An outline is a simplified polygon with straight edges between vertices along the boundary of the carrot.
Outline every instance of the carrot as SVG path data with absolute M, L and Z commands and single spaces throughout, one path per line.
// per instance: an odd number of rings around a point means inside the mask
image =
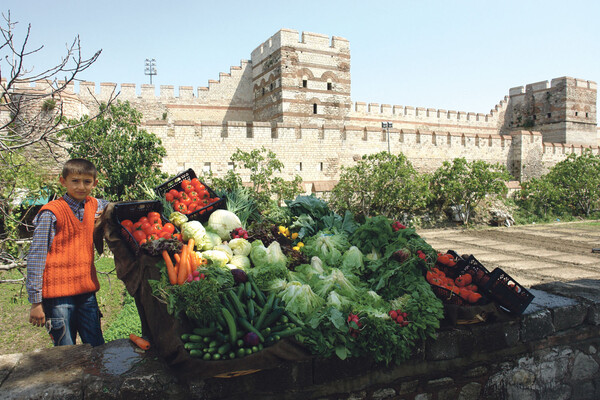
M 177 282 L 179 285 L 183 285 L 187 279 L 188 275 L 188 267 L 189 263 L 188 248 L 185 244 L 182 249 L 181 255 L 180 268 L 179 266 L 178 278 Z
M 130 334 L 129 336 L 130 340 L 136 344 L 140 349 L 146 350 L 150 349 L 150 343 L 146 340 L 134 334 Z
M 169 280 L 172 285 L 173 285 L 177 283 L 177 275 L 176 275 L 174 266 L 170 257 L 167 251 L 163 249 L 162 255 L 164 259 L 167 269 Z

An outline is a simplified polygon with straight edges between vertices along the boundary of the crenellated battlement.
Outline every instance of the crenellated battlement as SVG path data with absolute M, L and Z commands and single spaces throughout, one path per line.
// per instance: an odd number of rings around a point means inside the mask
M 301 49 L 322 50 L 341 52 L 345 52 L 349 51 L 349 41 L 343 37 L 331 36 L 309 32 L 303 32 L 300 34 L 297 30 L 287 29 L 281 29 L 251 52 L 251 60 L 256 64 L 260 63 L 262 60 L 282 47 L 289 47 Z
M 549 83 L 547 80 L 521 86 L 514 87 L 509 90 L 509 96 L 513 97 L 525 94 L 530 91 L 534 92 L 546 90 L 559 89 L 566 87 L 570 87 L 597 90 L 597 82 L 569 77 L 560 77 L 552 79 Z

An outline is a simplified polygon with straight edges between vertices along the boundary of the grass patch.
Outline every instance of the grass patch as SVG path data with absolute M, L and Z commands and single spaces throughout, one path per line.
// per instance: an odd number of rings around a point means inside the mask
M 14 269 L 9 271 L 0 271 L 0 280 L 15 280 L 15 283 L 2 283 L 0 291 L 0 336 L 0 354 L 9 354 L 17 352 L 27 352 L 52 347 L 51 341 L 44 328 L 31 326 L 28 321 L 30 305 L 25 286 L 25 268 L 21 271 Z M 126 292 L 124 283 L 117 278 L 113 258 L 103 257 L 96 261 L 100 290 L 96 293 L 100 309 L 103 315 L 102 326 L 106 341 L 124 337 L 128 337 L 129 333 L 141 332 L 141 328 L 136 329 L 136 320 L 139 327 L 139 317 L 133 300 Z M 107 339 L 107 334 L 112 338 Z

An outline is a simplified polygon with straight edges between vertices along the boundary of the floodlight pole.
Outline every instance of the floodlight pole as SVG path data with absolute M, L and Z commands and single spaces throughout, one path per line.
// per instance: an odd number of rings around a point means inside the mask
M 152 77 L 153 75 L 157 75 L 156 65 L 156 61 L 153 57 L 152 59 L 146 59 L 145 62 L 145 75 L 149 75 L 150 77 L 150 84 L 152 84 Z
M 391 122 L 382 122 L 382 128 L 386 129 L 387 135 L 388 152 L 389 154 L 391 153 L 390 148 L 390 138 L 389 129 L 393 127 L 393 123 Z

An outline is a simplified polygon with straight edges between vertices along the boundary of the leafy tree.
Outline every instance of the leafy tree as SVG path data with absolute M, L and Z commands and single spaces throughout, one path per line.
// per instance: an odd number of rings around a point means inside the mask
M 0 19 L 0 269 L 20 268 L 25 265 L 26 243 L 20 238 L 30 226 L 26 221 L 31 207 L 26 205 L 23 200 L 44 197 L 56 192 L 57 176 L 64 153 L 62 149 L 65 144 L 58 139 L 57 133 L 65 128 L 61 121 L 64 115 L 63 96 L 68 86 L 75 81 L 80 73 L 90 67 L 101 56 L 99 50 L 89 58 L 83 57 L 79 36 L 75 38 L 57 63 L 49 67 L 37 66 L 35 70 L 28 65 L 29 58 L 44 47 L 30 48 L 31 25 L 27 25 L 23 36 L 17 29 L 17 25 L 9 12 Z M 36 85 L 35 91 L 28 87 L 34 81 Z M 107 105 L 115 98 L 110 95 Z
M 433 197 L 440 204 L 447 206 L 461 206 L 463 223 L 468 224 L 473 208 L 488 195 L 494 194 L 498 195 L 506 193 L 507 189 L 505 182 L 509 180 L 510 176 L 505 167 L 499 164 L 491 164 L 481 160 L 469 162 L 464 158 L 456 158 L 451 162 L 445 161 L 442 166 L 435 171 L 432 177 L 431 186 Z
M 568 208 L 576 215 L 584 214 L 588 218 L 593 209 L 597 208 L 600 200 L 600 156 L 592 154 L 591 150 L 586 150 L 579 156 L 572 153 L 564 160 L 556 164 L 551 170 L 548 177 L 554 188 L 553 192 L 558 191 L 563 205 Z
M 401 153 L 396 155 L 385 152 L 375 154 L 365 155 L 352 167 L 342 167 L 339 181 L 330 194 L 330 204 L 337 212 L 348 210 L 358 216 L 369 217 L 377 215 L 382 215 L 392 218 L 400 218 L 403 213 L 414 213 L 424 208 L 429 196 L 429 191 L 426 176 L 418 174 L 406 156 Z
M 539 178 L 533 178 L 527 181 L 521 183 L 521 190 L 515 194 L 515 199 L 520 208 L 520 213 L 528 213 L 539 217 L 546 218 L 551 214 L 556 214 L 561 207 L 561 191 L 552 180 L 550 175 L 547 174 Z
M 141 122 L 142 114 L 136 110 L 127 102 L 119 102 L 109 106 L 102 104 L 99 108 L 104 112 L 94 120 L 90 120 L 85 116 L 79 120 L 68 120 L 66 125 L 74 127 L 61 132 L 61 136 L 73 144 L 67 151 L 72 158 L 79 157 L 88 159 L 94 163 L 99 172 L 99 191 L 98 195 L 111 200 L 128 200 L 144 198 L 148 187 L 153 187 L 162 183 L 166 178 L 166 174 L 162 173 L 158 166 L 166 152 L 160 139 L 154 134 L 138 128 Z
M 292 199 L 302 192 L 300 185 L 302 181 L 301 177 L 297 175 L 290 181 L 286 181 L 282 178 L 274 175 L 280 173 L 284 166 L 283 162 L 279 161 L 273 151 L 261 147 L 248 152 L 238 149 L 230 158 L 234 164 L 241 163 L 242 168 L 248 169 L 250 173 L 249 176 L 254 194 L 262 209 L 268 209 L 274 197 L 279 206 L 285 199 Z

